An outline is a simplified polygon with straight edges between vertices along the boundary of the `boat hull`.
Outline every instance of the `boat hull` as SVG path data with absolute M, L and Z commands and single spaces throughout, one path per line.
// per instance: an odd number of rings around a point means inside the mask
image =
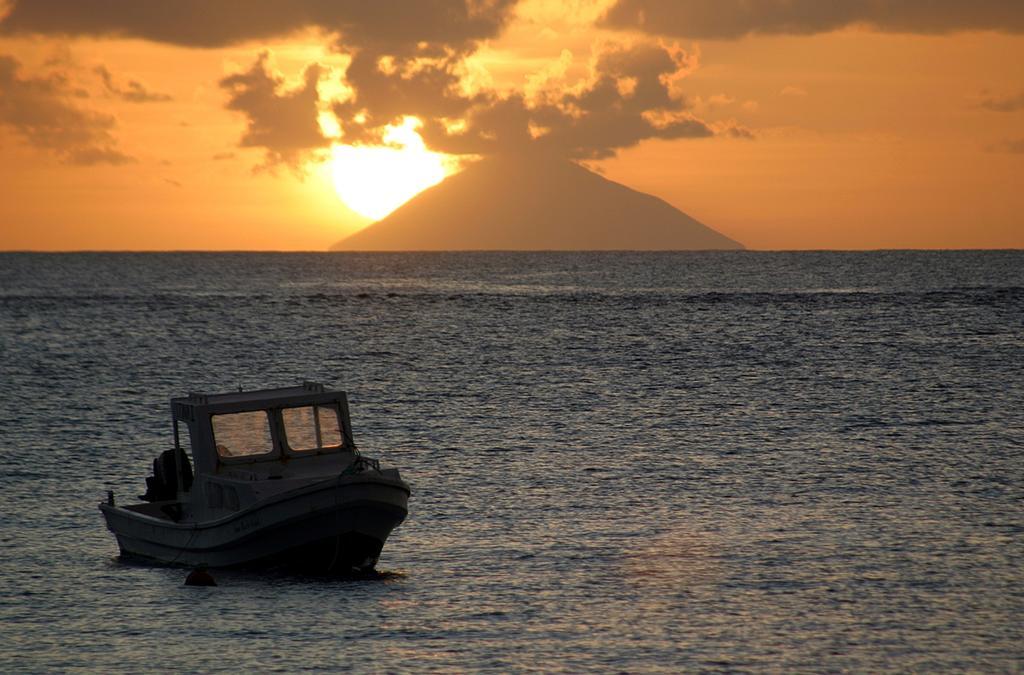
M 120 507 L 100 504 L 109 529 L 115 534 L 122 556 L 184 566 L 233 567 L 283 566 L 309 572 L 339 572 L 370 569 L 374 566 L 389 535 L 406 517 L 409 489 L 402 481 L 362 474 L 329 480 L 280 494 L 223 518 L 207 522 L 176 522 Z

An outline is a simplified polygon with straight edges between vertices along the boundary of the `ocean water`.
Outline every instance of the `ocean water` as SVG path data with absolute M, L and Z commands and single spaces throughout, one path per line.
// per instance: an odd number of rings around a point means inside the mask
M 0 671 L 457 671 L 636 672 L 702 670 L 849 671 L 1024 671 L 1024 252 L 1002 252 L 417 254 L 0 254 Z M 153 456 L 171 444 L 168 398 L 184 393 L 293 384 L 308 378 L 348 390 L 356 438 L 363 452 L 398 467 L 413 489 L 409 518 L 384 547 L 379 578 L 353 580 L 217 571 L 217 588 L 185 587 L 186 570 L 123 563 L 96 507 L 111 488 L 123 502 L 140 493 Z

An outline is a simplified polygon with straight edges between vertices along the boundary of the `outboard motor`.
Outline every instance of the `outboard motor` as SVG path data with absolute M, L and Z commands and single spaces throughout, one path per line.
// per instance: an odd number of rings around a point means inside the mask
M 182 491 L 189 491 L 192 485 L 194 477 L 192 468 L 187 455 L 181 447 L 162 452 L 153 462 L 153 475 L 146 478 L 147 490 L 145 494 L 140 496 L 141 500 L 152 502 L 173 500 L 177 498 L 178 488 L 178 466 L 181 466 Z

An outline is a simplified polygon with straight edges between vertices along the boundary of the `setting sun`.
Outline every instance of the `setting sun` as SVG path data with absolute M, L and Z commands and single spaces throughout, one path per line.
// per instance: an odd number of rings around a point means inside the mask
M 359 214 L 378 220 L 386 216 L 421 191 L 440 182 L 448 173 L 444 156 L 427 150 L 417 130 L 420 123 L 415 117 L 406 117 L 401 125 L 389 127 L 383 138 L 387 146 L 354 146 L 338 145 L 333 148 L 329 167 L 337 194 L 344 203 Z

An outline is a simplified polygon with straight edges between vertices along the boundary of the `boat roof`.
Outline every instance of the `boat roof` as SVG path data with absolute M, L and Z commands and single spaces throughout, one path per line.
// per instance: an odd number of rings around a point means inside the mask
M 191 392 L 186 396 L 171 398 L 171 404 L 176 416 L 192 420 L 194 412 L 201 408 L 211 413 L 253 410 L 282 406 L 319 403 L 332 400 L 345 400 L 345 391 L 329 390 L 321 383 L 307 381 L 300 385 L 296 386 L 245 391 L 240 388 L 238 391 L 212 394 Z

